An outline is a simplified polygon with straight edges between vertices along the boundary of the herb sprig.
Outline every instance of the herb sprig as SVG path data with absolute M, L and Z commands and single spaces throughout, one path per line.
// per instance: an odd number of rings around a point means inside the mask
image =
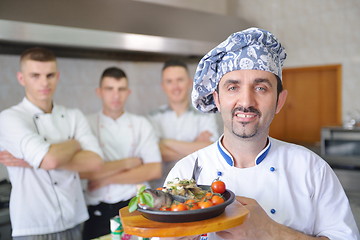
M 144 192 L 146 188 L 146 186 L 144 185 L 140 187 L 135 197 L 132 198 L 129 203 L 129 211 L 130 213 L 135 211 L 138 207 L 138 204 L 150 206 L 148 207 L 154 207 L 154 200 L 153 196 L 149 193 L 148 192 Z

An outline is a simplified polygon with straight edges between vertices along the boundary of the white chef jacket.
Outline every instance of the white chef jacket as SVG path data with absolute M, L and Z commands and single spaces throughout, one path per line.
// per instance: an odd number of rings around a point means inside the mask
M 116 121 L 102 113 L 95 114 L 88 117 L 91 128 L 93 132 L 97 137 L 105 157 L 105 161 L 112 161 L 132 157 L 137 157 L 141 158 L 143 163 L 150 163 L 161 162 L 161 154 L 158 145 L 158 139 L 149 121 L 144 117 L 125 112 Z M 101 202 L 110 203 L 110 204 L 128 200 L 136 195 L 137 188 L 135 184 L 111 184 L 90 192 L 91 191 L 86 191 L 86 200 L 89 205 L 96 205 Z M 146 182 L 142 184 L 148 185 Z
M 221 180 L 225 182 L 227 189 L 231 190 L 238 196 L 243 196 L 255 199 L 274 221 L 309 235 L 316 236 L 325 236 L 332 240 L 359 240 L 359 233 L 348 200 L 340 183 L 330 166 L 320 157 L 304 147 L 269 138 L 269 145 L 255 158 L 255 167 L 245 168 L 234 167 L 231 155 L 221 144 L 220 140 L 213 144 L 190 155 L 178 162 L 168 175 L 166 182 L 177 177 L 181 179 L 188 179 L 192 178 L 195 161 L 197 158 L 199 171 L 197 183 L 201 185 L 210 185 L 214 179 L 221 175 Z M 210 234 L 208 239 L 219 239 L 215 234 Z
M 34 168 L 14 167 L 7 167 L 12 187 L 10 205 L 10 217 L 13 230 L 12 235 L 16 236 L 39 235 L 63 231 L 71 228 L 88 219 L 88 215 L 78 173 L 66 170 L 45 170 L 39 168 L 41 161 L 48 151 L 51 144 L 62 142 L 72 138 L 79 141 L 83 150 L 93 151 L 101 156 L 101 150 L 96 139 L 91 132 L 90 128 L 84 115 L 78 109 L 68 109 L 59 105 L 54 105 L 51 113 L 45 113 L 25 98 L 19 104 L 1 112 L 0 117 L 0 145 L 11 154 L 28 162 Z
M 164 139 L 175 139 L 175 140 L 191 142 L 194 141 L 199 134 L 204 131 L 208 131 L 212 134 L 211 139 L 212 142 L 215 142 L 219 138 L 217 123 L 215 114 L 205 114 L 200 112 L 189 106 L 188 110 L 179 116 L 167 105 L 163 105 L 158 109 L 150 114 L 149 118 L 154 127 L 157 134 L 159 138 Z M 167 175 L 171 169 L 175 165 L 176 161 L 172 162 L 163 162 L 163 171 L 162 178 L 151 182 L 152 187 L 161 187 Z

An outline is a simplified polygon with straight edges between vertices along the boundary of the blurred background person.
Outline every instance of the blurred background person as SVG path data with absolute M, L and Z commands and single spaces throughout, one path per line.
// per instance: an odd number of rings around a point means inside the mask
M 85 222 L 83 233 L 83 239 L 90 239 L 102 236 L 110 233 L 110 219 L 119 214 L 119 209 L 128 205 L 130 199 L 136 195 L 137 189 L 136 184 L 147 184 L 146 182 L 161 177 L 161 156 L 158 144 L 158 140 L 151 124 L 145 117 L 139 116 L 125 111 L 125 105 L 128 98 L 131 93 L 129 86 L 128 79 L 124 71 L 115 67 L 111 67 L 104 70 L 101 77 L 99 86 L 96 90 L 97 96 L 102 100 L 102 109 L 99 113 L 91 115 L 88 118 L 92 131 L 97 137 L 105 157 L 105 162 L 102 168 L 98 171 L 81 174 L 82 178 L 89 179 L 88 188 L 86 192 L 86 197 L 90 219 Z
M 17 74 L 18 81 L 25 88 L 25 96 L 21 103 L 3 111 L 0 115 L 0 145 L 5 149 L 0 154 L 1 163 L 6 164 L 12 186 L 10 202 L 10 214 L 13 239 L 29 240 L 36 239 L 81 239 L 81 223 L 88 219 L 88 215 L 78 172 L 95 170 L 102 165 L 101 150 L 96 139 L 92 133 L 85 117 L 79 110 L 66 108 L 53 102 L 53 98 L 59 79 L 56 57 L 50 50 L 42 48 L 30 48 L 23 52 L 20 59 L 20 70 Z
M 190 92 L 192 88 L 192 80 L 190 77 L 187 65 L 183 62 L 175 59 L 165 62 L 162 71 L 162 81 L 161 85 L 163 90 L 167 97 L 168 103 L 162 106 L 150 113 L 149 118 L 154 126 L 160 140 L 159 144 L 162 158 L 163 167 L 162 178 L 151 182 L 151 186 L 154 188 L 163 186 L 165 178 L 168 173 L 178 160 L 197 150 L 206 146 L 217 140 L 218 136 L 218 132 L 215 114 L 204 114 L 195 110 L 190 103 Z

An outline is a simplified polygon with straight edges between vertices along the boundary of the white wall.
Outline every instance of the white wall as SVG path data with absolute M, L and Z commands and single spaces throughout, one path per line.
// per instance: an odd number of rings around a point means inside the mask
M 140 0 L 136 1 L 152 2 L 157 4 L 161 4 L 198 10 L 225 15 L 235 15 L 242 18 L 256 26 L 273 32 L 285 46 L 288 54 L 288 57 L 285 63 L 285 67 L 297 67 L 318 65 L 341 64 L 343 68 L 342 78 L 343 82 L 342 91 L 342 100 L 343 120 L 347 112 L 360 111 L 360 33 L 359 29 L 360 15 L 360 0 L 303 0 L 299 1 L 295 0 L 273 0 L 269 1 L 259 0 Z
M 285 67 L 295 67 L 315 65 L 337 64 L 341 64 L 343 68 L 343 79 L 342 99 L 343 119 L 347 112 L 354 110 L 360 110 L 360 39 L 359 23 L 360 21 L 360 1 L 356 0 L 347 0 L 343 1 L 337 0 L 304 0 L 300 1 L 292 0 L 274 0 L 270 1 L 254 0 L 238 0 L 238 5 L 237 14 L 254 23 L 254 25 L 272 31 L 281 41 L 285 46 L 288 54 L 288 58 L 285 63 Z

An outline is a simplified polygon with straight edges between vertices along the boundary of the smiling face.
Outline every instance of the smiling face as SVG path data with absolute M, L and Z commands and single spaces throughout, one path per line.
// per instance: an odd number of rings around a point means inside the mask
M 190 91 L 192 87 L 192 80 L 191 80 L 187 71 L 184 67 L 178 66 L 172 66 L 164 69 L 162 73 L 162 86 L 164 91 L 167 96 L 169 102 L 175 104 L 184 102 L 188 101 Z
M 25 89 L 26 96 L 28 100 L 45 111 L 49 111 L 49 109 L 43 109 L 52 104 L 52 99 L 55 92 L 56 88 L 59 78 L 59 74 L 57 70 L 57 66 L 56 61 L 48 61 L 46 62 L 31 60 L 30 59 L 22 61 L 21 66 L 21 71 L 17 73 L 17 77 L 19 82 Z
M 124 111 L 126 101 L 131 92 L 128 86 L 128 82 L 126 78 L 117 79 L 113 77 L 103 77 L 100 88 L 97 88 L 97 93 L 98 97 L 102 100 L 103 106 L 103 113 L 106 115 L 115 119 L 119 117 Z
M 224 124 L 224 136 L 231 135 L 243 139 L 250 139 L 254 137 L 267 137 L 269 132 L 269 127 L 276 113 L 280 111 L 286 99 L 287 92 L 284 89 L 277 98 L 277 80 L 275 75 L 266 71 L 256 70 L 238 70 L 227 73 L 223 76 L 218 85 L 218 92 L 213 92 L 215 104 L 221 113 Z

